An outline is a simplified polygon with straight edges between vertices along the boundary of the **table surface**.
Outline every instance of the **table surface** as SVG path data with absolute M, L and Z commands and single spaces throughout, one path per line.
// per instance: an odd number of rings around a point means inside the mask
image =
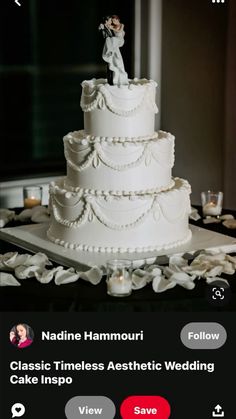
M 230 301 L 226 306 L 219 308 L 212 306 L 208 301 L 206 297 L 206 285 L 205 280 L 200 280 L 196 282 L 196 287 L 190 291 L 178 286 L 163 293 L 155 293 L 152 289 L 151 283 L 141 290 L 134 291 L 129 297 L 121 298 L 112 297 L 107 295 L 105 279 L 99 284 L 95 286 L 82 280 L 74 283 L 61 286 L 55 285 L 53 281 L 47 285 L 39 283 L 35 278 L 27 279 L 20 281 L 22 285 L 19 287 L 5 286 L 0 288 L 0 311 L 93 311 L 100 311 L 104 312 L 109 311 L 141 312 L 145 311 L 149 312 L 176 311 L 188 312 L 205 311 L 236 311 L 236 274 L 232 275 L 221 275 L 225 278 L 228 279 L 231 287 L 232 295 Z M 191 221 L 191 224 L 209 229 L 236 238 L 236 230 L 229 230 L 221 224 L 212 224 L 204 225 L 201 219 L 197 222 Z M 23 252 L 22 249 L 7 242 L 0 241 L 0 250 L 2 254 L 14 251 Z M 230 213 L 236 216 L 236 211 L 224 211 L 224 213 Z M 14 226 L 17 224 L 8 224 L 7 227 Z

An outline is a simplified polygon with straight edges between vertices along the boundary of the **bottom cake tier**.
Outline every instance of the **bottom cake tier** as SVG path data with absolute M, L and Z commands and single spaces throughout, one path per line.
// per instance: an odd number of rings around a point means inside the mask
M 82 189 L 74 193 L 64 187 L 64 179 L 56 183 L 51 184 L 50 189 L 51 224 L 47 234 L 50 240 L 67 248 L 95 252 L 130 253 L 165 250 L 185 243 L 191 239 L 191 233 L 188 223 L 188 219 L 191 207 L 189 197 L 191 190 L 189 183 L 185 180 L 176 178 L 171 189 L 157 193 L 137 194 L 124 193 Z

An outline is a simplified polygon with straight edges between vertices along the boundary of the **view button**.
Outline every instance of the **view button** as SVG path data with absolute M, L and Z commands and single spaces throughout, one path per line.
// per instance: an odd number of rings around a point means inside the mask
M 67 419 L 71 419 L 94 418 L 113 419 L 116 413 L 116 409 L 114 403 L 108 398 L 104 396 L 75 396 L 68 401 L 65 408 L 65 412 Z

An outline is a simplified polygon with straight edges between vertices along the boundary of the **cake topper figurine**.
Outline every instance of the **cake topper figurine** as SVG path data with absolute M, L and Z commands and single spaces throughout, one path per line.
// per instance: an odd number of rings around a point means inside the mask
M 102 55 L 103 60 L 107 63 L 107 80 L 110 85 L 128 85 L 128 76 L 125 70 L 123 61 L 120 49 L 124 44 L 124 25 L 120 21 L 119 16 L 115 15 L 109 15 L 103 18 L 103 22 L 99 26 L 99 30 L 101 30 L 105 40 Z

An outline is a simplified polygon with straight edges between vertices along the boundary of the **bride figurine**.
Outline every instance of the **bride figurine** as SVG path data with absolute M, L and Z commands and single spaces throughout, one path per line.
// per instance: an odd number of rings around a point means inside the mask
M 124 25 L 120 22 L 120 18 L 116 15 L 110 15 L 112 16 L 107 16 L 103 19 L 103 23 L 99 25 L 99 30 L 101 30 L 105 41 L 103 50 L 102 55 L 103 60 L 107 63 L 107 79 L 109 84 L 114 85 L 128 85 L 128 76 L 125 70 L 123 61 L 120 49 L 124 44 Z

